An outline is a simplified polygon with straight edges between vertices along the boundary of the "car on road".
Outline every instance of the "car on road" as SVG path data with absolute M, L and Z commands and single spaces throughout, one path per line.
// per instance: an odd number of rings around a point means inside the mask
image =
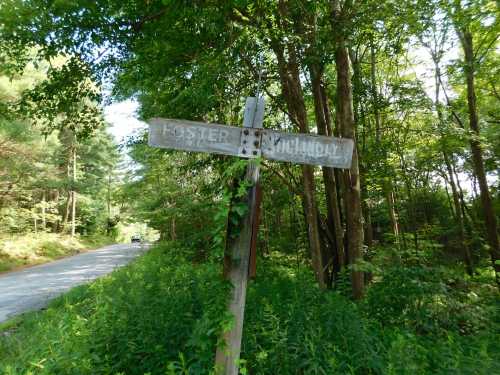
M 131 242 L 134 243 L 141 243 L 142 241 L 140 236 L 138 235 L 133 235 L 131 238 Z

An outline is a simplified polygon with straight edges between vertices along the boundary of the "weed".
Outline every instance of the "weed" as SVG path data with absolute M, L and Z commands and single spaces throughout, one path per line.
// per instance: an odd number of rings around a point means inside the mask
M 271 254 L 268 259 L 259 261 L 258 278 L 249 284 L 241 359 L 241 372 L 249 374 L 426 374 L 492 374 L 499 368 L 498 335 L 494 329 L 498 320 L 495 299 L 488 297 L 490 292 L 474 289 L 477 299 L 466 286 L 458 295 L 449 291 L 434 270 L 394 269 L 377 276 L 377 281 L 368 291 L 366 301 L 360 304 L 353 302 L 340 291 L 320 291 L 315 284 L 313 275 L 307 267 L 297 268 L 283 257 Z M 221 279 L 219 264 L 193 262 L 193 251 L 182 251 L 171 243 L 156 247 L 133 263 L 88 285 L 78 287 L 51 303 L 46 311 L 26 314 L 9 335 L 0 336 L 0 373 L 10 375 L 41 374 L 152 374 L 213 374 L 213 365 L 218 337 L 228 321 L 226 310 L 229 285 Z M 459 318 L 453 316 L 457 302 L 465 315 Z M 474 323 L 465 331 L 461 323 L 464 319 Z

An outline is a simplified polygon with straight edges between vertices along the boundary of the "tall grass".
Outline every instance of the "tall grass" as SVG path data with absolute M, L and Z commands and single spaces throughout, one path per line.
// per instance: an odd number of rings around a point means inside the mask
M 0 334 L 0 374 L 208 374 L 212 371 L 217 339 L 222 327 L 229 324 L 225 309 L 229 288 L 220 278 L 220 266 L 209 263 L 193 263 L 186 251 L 170 244 L 156 247 L 130 265 L 88 285 L 79 287 L 53 302 L 46 311 L 27 315 L 18 326 Z M 421 319 L 426 310 L 436 307 L 418 304 L 419 293 L 402 298 L 395 296 L 398 290 L 388 291 L 395 286 L 396 271 L 371 289 L 365 302 L 357 305 L 339 292 L 322 292 L 315 286 L 313 277 L 307 267 L 289 267 L 287 258 L 273 256 L 268 260 L 259 262 L 258 277 L 249 287 L 246 312 L 241 367 L 242 374 L 492 374 L 499 368 L 498 332 L 493 331 L 498 314 L 490 298 L 475 307 L 473 318 L 482 318 L 475 330 L 461 331 L 460 325 L 444 325 L 445 329 L 421 332 L 411 319 Z M 399 309 L 386 306 L 395 303 L 405 305 Z M 408 310 L 422 308 L 418 315 Z M 391 320 L 387 314 L 398 315 Z

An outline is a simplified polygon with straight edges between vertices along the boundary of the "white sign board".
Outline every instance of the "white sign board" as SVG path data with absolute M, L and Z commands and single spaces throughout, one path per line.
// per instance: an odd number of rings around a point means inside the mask
M 180 150 L 214 153 L 251 158 L 261 155 L 266 159 L 339 168 L 350 168 L 354 144 L 351 139 L 282 132 L 266 129 L 249 129 L 217 124 L 159 118 L 149 119 L 149 146 Z

